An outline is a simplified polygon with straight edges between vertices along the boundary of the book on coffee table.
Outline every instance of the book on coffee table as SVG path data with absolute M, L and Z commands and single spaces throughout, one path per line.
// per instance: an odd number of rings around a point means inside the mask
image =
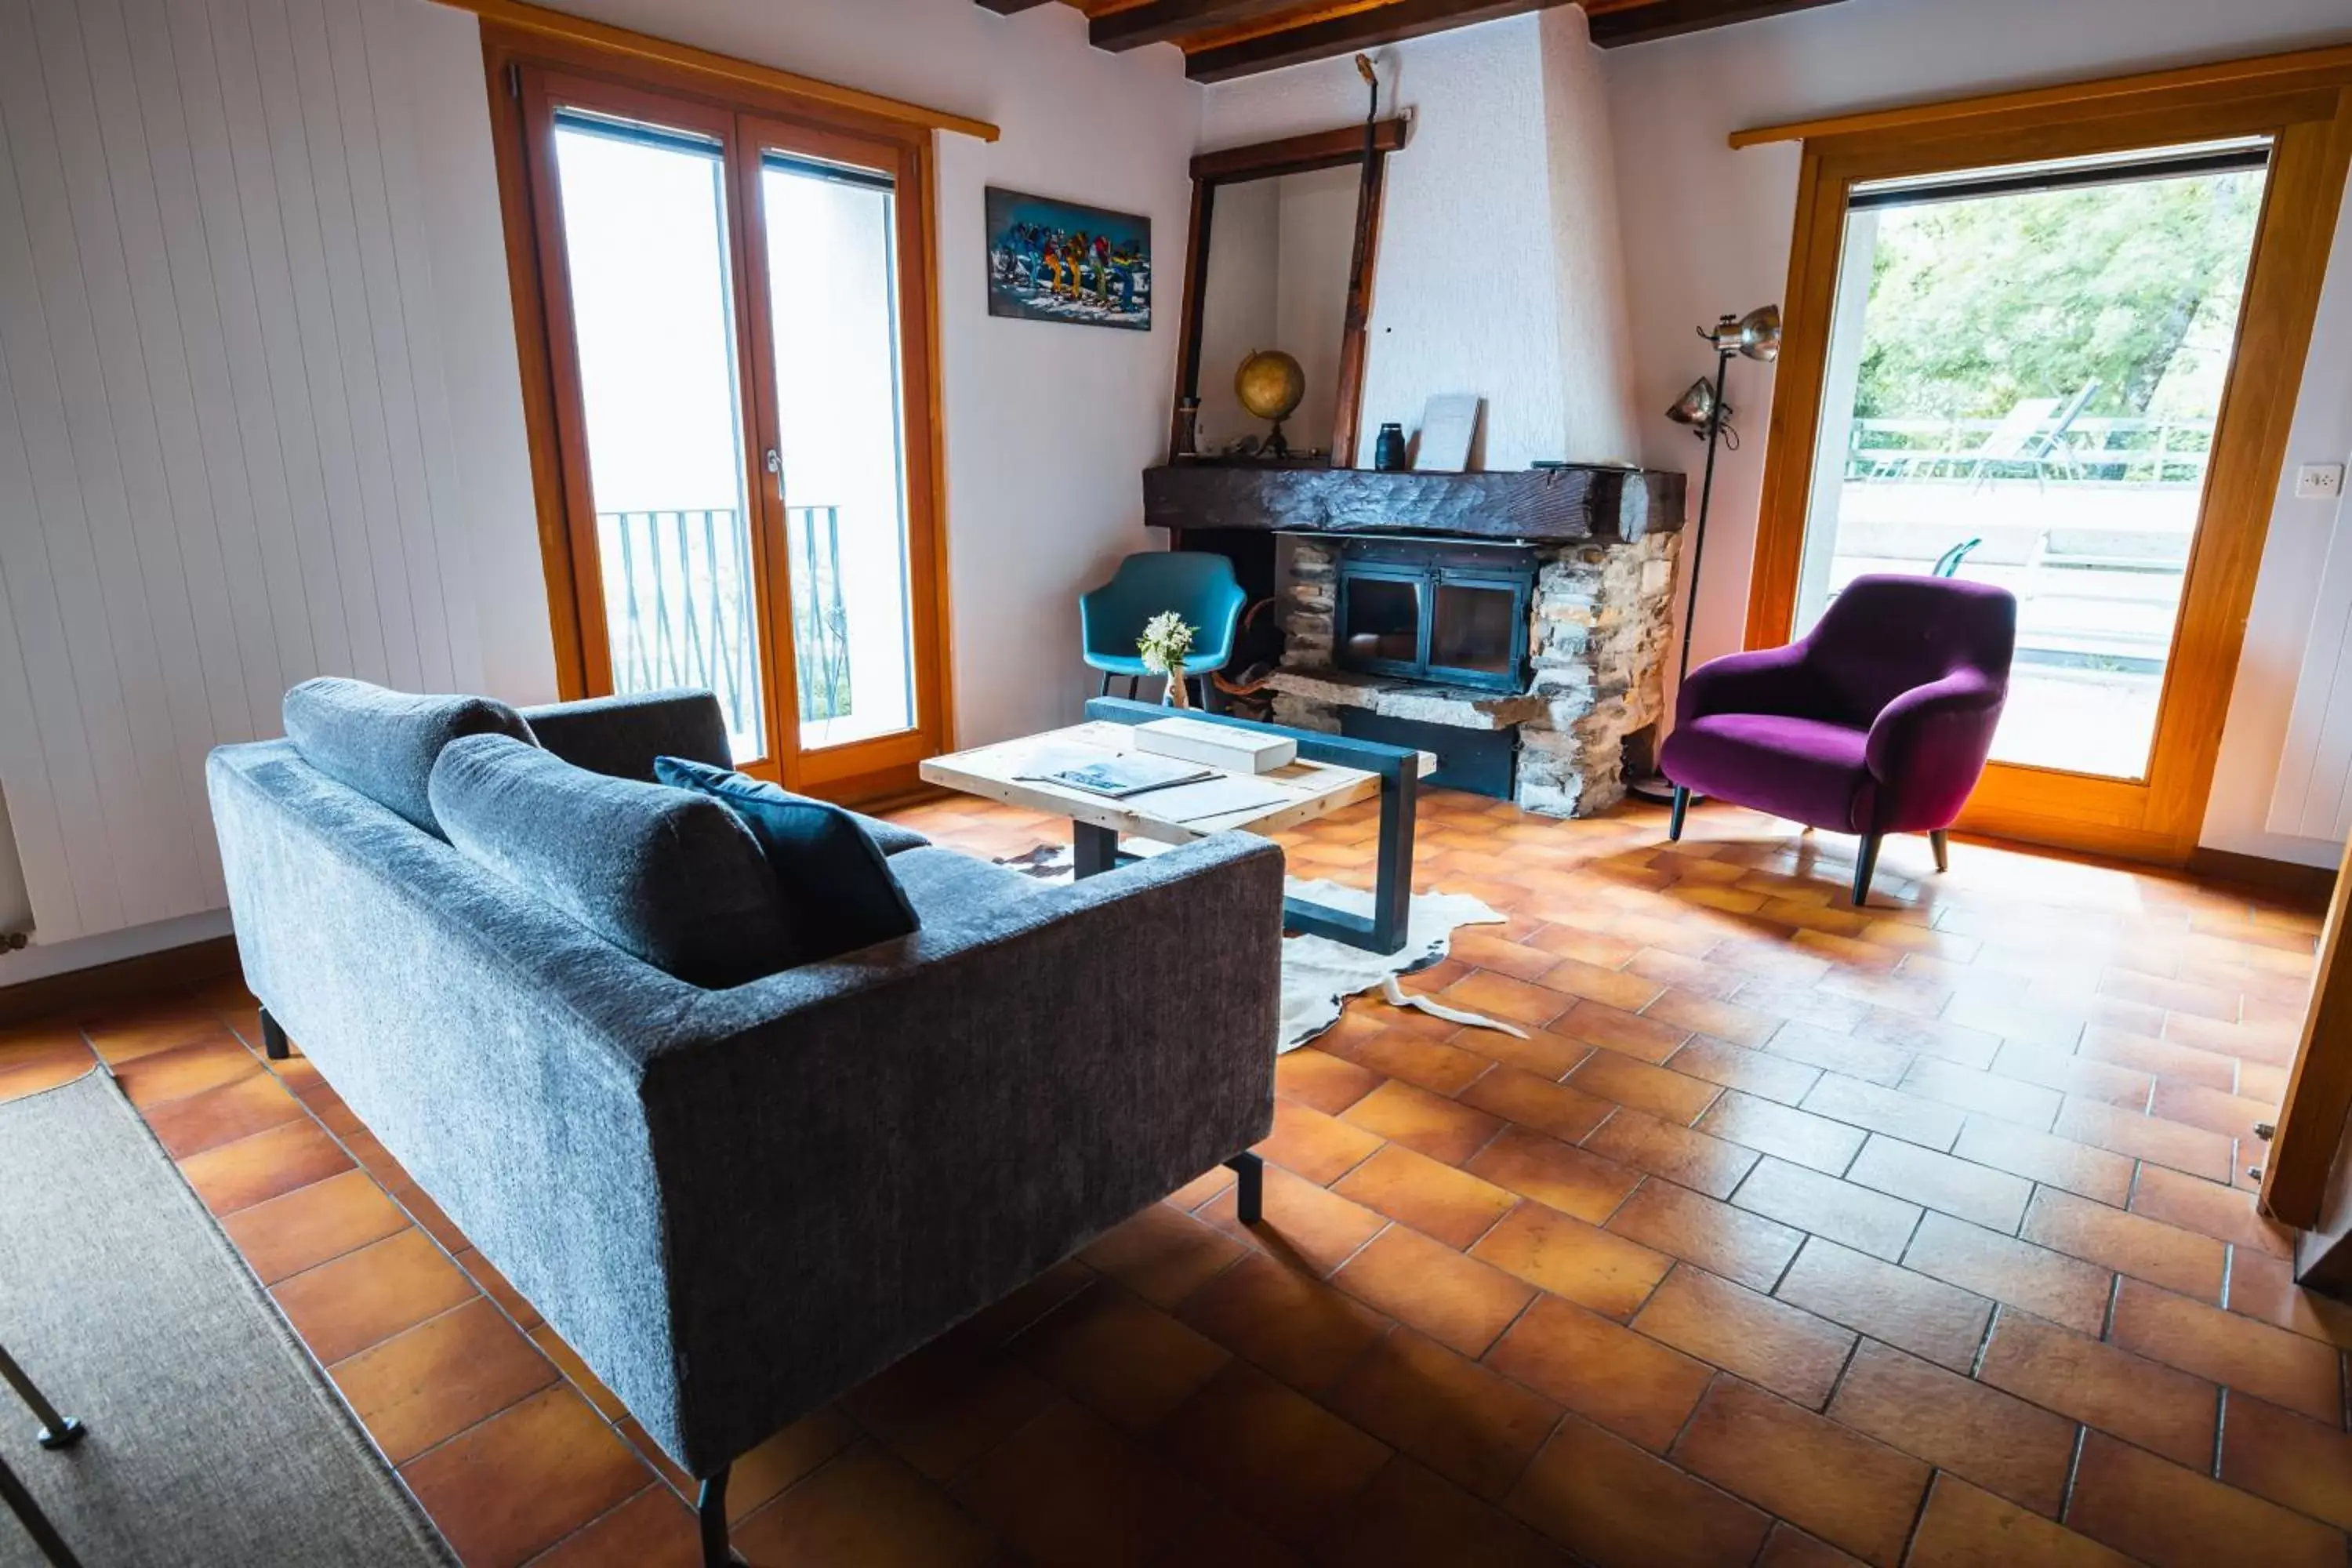
M 1040 759 L 1029 770 L 1015 776 L 1040 780 L 1111 798 L 1123 798 L 1213 777 L 1213 770 L 1192 763 L 1136 752 L 1098 755 L 1083 759 L 1049 755 Z

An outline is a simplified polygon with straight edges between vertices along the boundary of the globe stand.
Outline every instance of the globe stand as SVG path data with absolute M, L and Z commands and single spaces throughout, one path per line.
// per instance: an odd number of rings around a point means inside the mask
M 1271 431 L 1261 449 L 1264 456 L 1277 459 L 1286 459 L 1294 455 L 1284 434 L 1281 421 L 1277 419 L 1272 422 Z

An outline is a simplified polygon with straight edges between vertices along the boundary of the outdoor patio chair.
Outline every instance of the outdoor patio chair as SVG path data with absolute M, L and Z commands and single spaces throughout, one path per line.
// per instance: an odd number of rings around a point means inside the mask
M 1969 475 L 1979 487 L 1997 476 L 1986 473 L 1987 465 L 2030 465 L 2038 488 L 2044 482 L 2044 464 L 2055 463 L 2063 466 L 2070 479 L 2079 474 L 2064 438 L 2102 384 L 2095 377 L 2062 405 L 2058 398 L 2028 399 L 2019 402 L 1990 433 L 1972 458 Z

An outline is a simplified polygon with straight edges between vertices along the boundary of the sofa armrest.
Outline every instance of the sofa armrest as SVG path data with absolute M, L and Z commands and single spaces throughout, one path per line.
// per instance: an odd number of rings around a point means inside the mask
M 1278 1016 L 1283 857 L 1268 841 L 1231 834 L 926 929 L 889 944 L 705 997 L 686 1032 L 650 1060 L 644 1092 L 663 1194 L 682 1382 L 679 1430 L 654 1435 L 698 1474 L 870 1374 L 1268 1132 Z
M 725 720 L 717 698 L 708 690 L 680 689 L 546 705 L 522 710 L 541 746 L 564 761 L 594 773 L 647 783 L 655 782 L 653 764 L 658 755 L 671 755 L 719 767 L 733 766 Z
M 1771 713 L 1800 710 L 1803 708 L 1804 668 L 1808 645 L 1801 639 L 1780 647 L 1731 654 L 1707 661 L 1685 677 L 1677 698 L 1676 722 L 1678 728 L 1716 713 Z

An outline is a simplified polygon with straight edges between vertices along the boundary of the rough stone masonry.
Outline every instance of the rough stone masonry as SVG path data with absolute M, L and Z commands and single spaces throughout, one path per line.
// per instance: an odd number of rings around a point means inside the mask
M 1543 547 L 1530 610 L 1529 686 L 1524 693 L 1507 694 L 1339 669 L 1333 665 L 1338 552 L 1333 544 L 1293 537 L 1281 607 L 1286 647 L 1282 667 L 1272 678 L 1275 721 L 1328 732 L 1339 731 L 1340 709 L 1355 708 L 1402 719 L 1483 731 L 1515 730 L 1518 745 L 1514 799 L 1524 809 L 1561 816 L 1587 816 L 1607 809 L 1624 796 L 1624 742 L 1662 718 L 1662 669 L 1671 634 L 1671 594 L 1680 532 L 1657 531 L 1634 542 L 1589 542 Z

